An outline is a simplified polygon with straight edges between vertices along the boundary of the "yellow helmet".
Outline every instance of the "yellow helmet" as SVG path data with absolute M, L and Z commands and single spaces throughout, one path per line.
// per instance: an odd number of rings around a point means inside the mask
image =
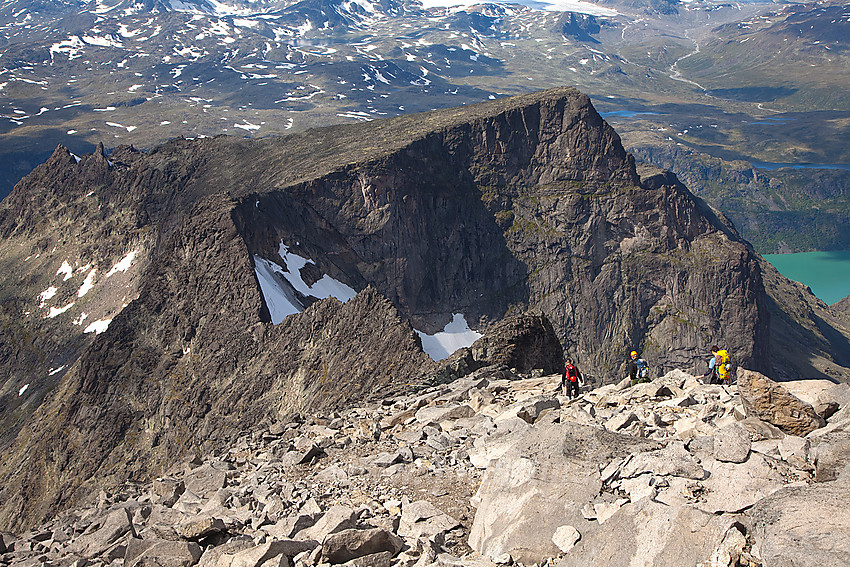
M 638 353 L 635 351 L 631 351 L 630 356 L 637 356 Z

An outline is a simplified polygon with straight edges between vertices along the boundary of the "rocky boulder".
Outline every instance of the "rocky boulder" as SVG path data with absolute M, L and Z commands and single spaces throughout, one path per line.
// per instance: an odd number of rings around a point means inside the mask
M 809 486 L 788 488 L 778 491 L 755 504 L 750 514 L 753 536 L 755 540 L 754 551 L 761 559 L 764 565 L 811 567 L 850 565 L 850 539 L 846 537 L 833 538 L 831 534 L 850 534 L 850 477 L 841 480 L 814 484 Z
M 487 329 L 486 333 L 469 347 L 462 348 L 457 351 L 444 362 L 442 367 L 434 376 L 435 380 L 445 382 L 457 379 L 489 366 L 496 368 L 512 369 L 517 372 L 528 373 L 535 369 L 541 370 L 546 374 L 560 372 L 563 361 L 563 351 L 559 340 L 548 318 L 541 314 L 524 314 L 506 318 Z
M 634 452 L 640 453 L 657 447 L 654 443 L 605 431 L 601 429 L 567 423 L 561 424 L 545 417 L 533 427 L 518 430 L 509 449 L 499 458 L 490 462 L 475 497 L 478 507 L 469 537 L 469 544 L 486 556 L 494 558 L 507 554 L 517 560 L 530 563 L 558 554 L 559 550 L 552 538 L 561 526 L 571 525 L 583 534 L 588 523 L 581 510 L 602 492 L 603 482 L 600 469 L 612 461 L 621 461 Z
M 739 368 L 737 374 L 738 386 L 744 408 L 748 416 L 756 417 L 777 427 L 786 433 L 799 436 L 803 436 L 825 425 L 824 419 L 816 413 L 812 406 L 796 397 L 779 384 L 771 380 L 759 372 Z

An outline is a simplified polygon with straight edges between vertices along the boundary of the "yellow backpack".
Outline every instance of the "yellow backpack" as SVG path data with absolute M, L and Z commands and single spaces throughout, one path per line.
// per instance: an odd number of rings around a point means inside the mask
M 716 352 L 715 359 L 715 367 L 718 375 L 721 380 L 727 380 L 729 379 L 731 367 L 729 353 L 724 349 L 723 349 Z

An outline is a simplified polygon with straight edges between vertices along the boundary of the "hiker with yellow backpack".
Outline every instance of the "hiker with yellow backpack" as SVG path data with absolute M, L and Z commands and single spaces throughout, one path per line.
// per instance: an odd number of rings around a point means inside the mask
M 712 357 L 709 361 L 709 372 L 699 377 L 704 380 L 706 384 L 729 384 L 731 375 L 731 366 L 730 357 L 728 351 L 717 346 L 711 347 Z

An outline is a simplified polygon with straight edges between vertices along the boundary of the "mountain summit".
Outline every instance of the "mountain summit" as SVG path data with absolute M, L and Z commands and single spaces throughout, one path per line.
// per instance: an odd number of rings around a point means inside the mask
M 541 313 L 566 350 L 598 382 L 619 381 L 629 350 L 640 349 L 657 373 L 696 363 L 714 342 L 725 345 L 737 363 L 768 372 L 786 359 L 771 351 L 770 316 L 784 313 L 788 329 L 806 314 L 791 315 L 765 291 L 761 262 L 733 228 L 668 173 L 636 170 L 634 161 L 585 95 L 567 87 L 464 107 L 260 140 L 230 138 L 178 139 L 144 153 L 127 146 L 79 157 L 60 147 L 0 204 L 2 319 L 0 360 L 7 371 L 0 401 L 5 458 L 0 469 L 0 524 L 15 529 L 34 524 L 101 486 L 154 476 L 191 451 L 212 452 L 255 424 L 297 412 L 344 407 L 353 400 L 407 390 L 441 375 L 416 333 L 435 335 L 452 323 L 480 333 L 513 315 Z M 837 323 L 820 318 L 809 347 L 830 371 L 841 373 Z M 546 360 L 541 367 L 551 372 L 562 360 Z

